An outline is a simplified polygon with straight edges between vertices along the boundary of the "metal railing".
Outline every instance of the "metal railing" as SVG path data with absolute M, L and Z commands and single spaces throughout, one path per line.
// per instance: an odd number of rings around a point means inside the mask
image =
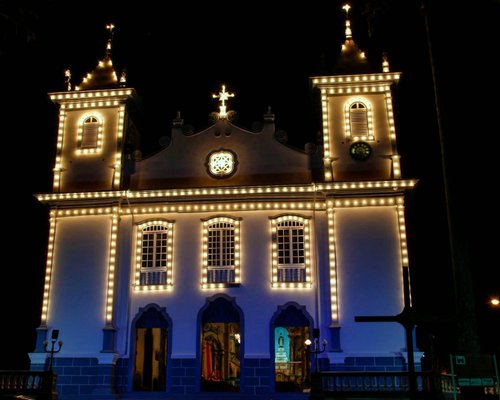
M 55 387 L 57 375 L 50 371 L 20 371 L 0 371 L 0 397 L 3 395 L 21 395 L 28 396 L 34 399 L 41 400 L 57 400 L 58 397 L 57 392 Z
M 311 395 L 310 399 L 323 399 L 331 397 L 365 397 L 368 395 L 371 397 L 388 397 L 392 398 L 397 397 L 408 398 L 410 394 L 409 391 L 409 381 L 408 372 L 369 372 L 365 371 L 347 372 L 325 371 L 311 374 Z M 436 394 L 441 392 L 441 387 L 440 383 L 436 381 L 434 374 L 430 372 L 415 372 L 416 388 L 415 398 L 424 399 L 432 399 L 436 398 Z

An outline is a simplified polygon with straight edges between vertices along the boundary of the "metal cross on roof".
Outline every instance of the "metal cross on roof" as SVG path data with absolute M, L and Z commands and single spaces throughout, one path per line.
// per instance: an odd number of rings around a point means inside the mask
M 220 104 L 219 107 L 220 111 L 219 112 L 219 119 L 223 119 L 227 118 L 228 113 L 227 112 L 226 102 L 230 97 L 234 97 L 236 95 L 233 93 L 226 92 L 226 88 L 225 85 L 222 85 L 222 90 L 217 94 L 212 94 L 212 97 L 215 98 L 219 99 Z

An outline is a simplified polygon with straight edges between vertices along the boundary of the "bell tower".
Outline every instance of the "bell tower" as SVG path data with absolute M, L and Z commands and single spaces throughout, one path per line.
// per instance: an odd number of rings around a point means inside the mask
M 128 117 L 128 107 L 135 96 L 134 89 L 126 87 L 126 77 L 124 72 L 118 80 L 111 56 L 112 37 L 114 27 L 111 23 L 107 27 L 109 33 L 104 60 L 100 60 L 95 69 L 84 77 L 80 85 L 72 87 L 70 70 L 65 71 L 67 92 L 50 93 L 51 100 L 59 106 L 59 121 L 53 187 L 53 192 L 72 192 L 108 190 L 115 190 L 122 187 L 123 176 L 125 138 L 133 125 Z
M 322 113 L 324 181 L 355 181 L 401 179 L 401 170 L 396 145 L 396 136 L 393 115 L 391 88 L 399 80 L 400 72 L 390 72 L 388 59 L 384 55 L 381 72 L 374 72 L 370 67 L 363 52 L 359 49 L 353 39 L 349 17 L 350 6 L 347 4 L 342 7 L 346 13 L 345 40 L 339 57 L 335 66 L 333 75 L 316 77 L 311 78 L 313 86 L 320 90 Z

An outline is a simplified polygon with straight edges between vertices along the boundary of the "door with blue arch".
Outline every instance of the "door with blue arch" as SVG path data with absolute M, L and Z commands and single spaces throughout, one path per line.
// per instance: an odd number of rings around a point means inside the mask
M 294 302 L 290 302 L 278 307 L 271 320 L 271 361 L 273 366 L 274 378 L 274 388 L 276 392 L 298 392 L 309 391 L 310 387 L 310 355 L 304 342 L 310 338 L 313 324 L 312 318 L 307 311 L 305 307 Z
M 242 367 L 243 341 L 243 315 L 241 309 L 235 304 L 235 300 L 227 295 L 219 294 L 207 299 L 205 306 L 200 310 L 198 318 L 199 340 L 200 380 L 200 390 L 204 392 L 240 392 L 240 371 Z
M 132 339 L 131 343 L 132 367 L 132 390 L 146 392 L 163 392 L 167 390 L 167 367 L 169 359 L 172 327 L 171 319 L 164 309 L 155 304 L 150 304 L 143 308 L 140 308 L 138 313 L 132 323 Z

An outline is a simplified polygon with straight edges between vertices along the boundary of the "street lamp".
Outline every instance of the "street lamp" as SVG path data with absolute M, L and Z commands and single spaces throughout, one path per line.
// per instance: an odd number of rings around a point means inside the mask
M 55 349 L 55 344 L 57 341 L 59 334 L 59 330 L 57 329 L 53 329 L 52 331 L 51 338 L 50 343 L 51 341 L 51 347 L 49 351 L 48 346 L 49 342 L 48 340 L 44 340 L 45 352 L 50 354 L 48 370 L 53 373 L 53 360 L 54 354 L 59 352 L 61 350 L 63 343 L 60 339 L 58 343 L 59 348 Z
M 494 308 L 499 308 L 500 306 L 500 298 L 496 296 L 494 296 L 490 298 L 489 301 L 490 306 Z
M 318 337 L 315 337 L 313 342 L 309 339 L 305 340 L 304 344 L 306 345 L 306 350 L 310 353 L 314 354 L 315 360 L 315 372 L 319 372 L 319 362 L 318 355 L 326 351 L 327 341 L 326 339 L 323 339 L 321 343 L 321 348 L 320 346 Z

